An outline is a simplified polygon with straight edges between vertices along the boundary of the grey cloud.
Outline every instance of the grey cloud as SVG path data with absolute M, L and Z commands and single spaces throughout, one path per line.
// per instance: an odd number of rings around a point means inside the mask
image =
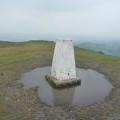
M 118 0 L 87 0 L 20 0 L 0 0 L 0 33 L 23 33 L 32 34 L 30 33 L 41 34 L 74 34 L 78 35 L 91 36 L 114 37 L 120 38 L 120 9 L 119 4 L 120 6 L 120 1 Z

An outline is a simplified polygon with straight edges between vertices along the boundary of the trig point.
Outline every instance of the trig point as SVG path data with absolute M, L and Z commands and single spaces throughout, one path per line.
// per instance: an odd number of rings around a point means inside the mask
M 46 79 L 52 83 L 56 87 L 63 87 L 76 84 L 80 84 L 80 82 L 81 82 L 79 78 L 77 78 L 76 73 L 76 67 L 75 63 L 74 48 L 72 42 L 73 41 L 67 38 L 63 38 L 61 39 L 56 40 L 56 43 L 54 53 L 53 59 L 52 66 L 50 74 L 46 75 Z

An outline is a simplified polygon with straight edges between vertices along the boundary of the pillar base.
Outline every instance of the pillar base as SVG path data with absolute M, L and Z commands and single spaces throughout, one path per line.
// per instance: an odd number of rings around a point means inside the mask
M 53 87 L 58 88 L 62 88 L 76 85 L 80 85 L 81 83 L 81 82 L 80 78 L 74 78 L 63 80 L 58 80 L 58 79 L 54 77 L 49 74 L 48 73 L 45 77 L 46 79 Z

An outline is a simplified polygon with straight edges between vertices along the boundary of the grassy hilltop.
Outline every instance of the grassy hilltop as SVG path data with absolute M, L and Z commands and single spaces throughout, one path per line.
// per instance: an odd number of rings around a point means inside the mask
M 106 55 L 88 50 L 83 49 L 79 48 L 75 48 L 75 54 L 77 67 L 87 68 L 91 68 L 103 73 L 108 77 L 110 78 L 110 82 L 113 84 L 114 88 L 109 96 L 103 102 L 85 107 L 75 106 L 77 107 L 54 107 L 48 106 L 42 103 L 39 99 L 36 92 L 37 88 L 28 90 L 27 92 L 24 92 L 23 87 L 21 84 L 16 84 L 16 80 L 20 79 L 21 74 L 27 71 L 29 71 L 37 67 L 51 65 L 54 47 L 54 43 L 52 42 L 40 41 L 31 41 L 27 42 L 16 43 L 8 42 L 0 42 L 0 120 L 39 120 L 43 115 L 43 120 L 45 118 L 49 120 L 66 120 L 72 118 L 78 120 L 76 119 L 83 120 L 88 120 L 92 119 L 99 120 L 106 120 L 111 118 L 109 117 L 115 117 L 119 116 L 120 117 L 120 85 L 120 57 L 117 57 Z

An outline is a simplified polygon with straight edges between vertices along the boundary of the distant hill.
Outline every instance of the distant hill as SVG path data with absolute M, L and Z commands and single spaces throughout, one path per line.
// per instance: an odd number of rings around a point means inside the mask
M 76 46 L 82 48 L 84 48 L 92 50 L 99 52 L 103 52 L 103 53 L 111 55 L 120 56 L 120 41 L 112 41 L 108 42 L 98 42 L 100 43 L 96 42 L 87 42 L 77 43 Z
M 12 46 L 18 44 L 16 42 L 12 42 L 4 41 L 0 41 L 0 47 Z
M 10 47 L 13 46 L 11 47 L 15 46 L 26 45 L 24 44 L 31 43 L 31 44 L 34 43 L 44 43 L 45 42 L 46 43 L 50 41 L 40 40 L 31 40 L 22 42 L 18 42 L 4 41 L 0 40 L 0 48 L 6 47 Z
M 103 41 L 97 42 L 89 42 L 91 41 L 86 42 L 88 41 L 82 42 L 81 43 L 79 39 L 75 44 L 74 42 L 75 46 L 82 48 L 88 49 L 102 53 L 110 55 L 119 56 L 120 56 L 120 41 L 116 41 L 104 42 Z M 0 47 L 7 47 L 10 46 L 8 47 L 12 46 L 16 45 L 14 46 L 18 45 L 18 46 L 26 43 L 39 42 L 39 41 L 44 42 L 44 40 L 29 40 L 31 41 L 21 42 L 12 42 L 4 41 L 0 41 Z

